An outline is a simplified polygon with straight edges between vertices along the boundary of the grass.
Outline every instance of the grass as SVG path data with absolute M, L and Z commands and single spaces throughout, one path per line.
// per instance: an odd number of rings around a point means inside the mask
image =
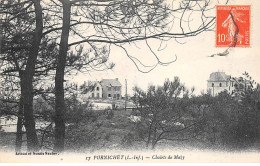
M 142 151 L 146 150 L 145 143 L 140 141 L 141 140 L 136 139 L 137 135 L 136 133 L 135 124 L 128 119 L 132 112 L 133 111 L 116 110 L 112 111 L 114 116 L 109 116 L 102 111 L 98 110 L 91 112 L 91 117 L 83 116 L 77 121 L 71 125 L 67 127 L 66 134 L 65 147 L 66 151 L 77 152 L 82 152 L 105 151 L 116 150 L 131 151 L 133 150 L 138 151 L 138 150 Z M 186 141 L 160 141 L 156 147 L 157 150 L 192 150 L 196 149 L 215 150 L 224 150 L 220 148 L 209 144 L 200 140 L 190 140 Z M 3 151 L 14 150 L 15 146 L 15 133 L 7 133 L 0 131 L 0 149 Z M 24 151 L 27 148 L 23 146 Z M 259 147 L 259 143 L 257 146 Z
M 16 136 L 15 133 L 12 133 L 0 131 L 0 147 L 1 151 L 9 151 L 10 149 L 14 149 L 15 147 L 15 140 Z
M 78 151 L 78 147 L 85 147 L 87 149 L 81 148 L 80 151 L 91 151 L 100 149 L 100 148 L 109 150 L 110 149 L 122 149 L 122 141 L 125 135 L 133 131 L 133 124 L 129 122 L 128 117 L 132 113 L 129 111 L 121 111 L 117 110 L 113 112 L 113 116 L 109 117 L 108 115 L 103 113 L 103 111 L 94 111 L 94 114 L 99 117 L 92 123 L 90 119 L 86 120 L 83 119 L 80 123 L 76 124 L 69 129 L 67 133 L 67 146 L 68 150 Z M 69 142 L 75 142 L 75 140 L 79 145 L 77 146 L 73 145 Z M 92 132 L 91 132 L 94 127 L 96 129 Z M 78 138 L 76 141 L 74 138 Z M 77 131 L 76 133 L 73 131 Z

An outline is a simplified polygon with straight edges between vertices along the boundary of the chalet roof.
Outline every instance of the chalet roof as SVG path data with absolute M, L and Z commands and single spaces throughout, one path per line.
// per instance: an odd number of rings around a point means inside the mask
M 88 87 L 93 86 L 101 86 L 100 82 L 96 81 L 88 81 L 86 82 L 83 83 Z
M 102 86 L 122 86 L 118 79 L 102 79 L 100 82 Z
M 210 74 L 210 77 L 208 81 L 212 82 L 217 81 L 229 81 L 231 77 L 230 75 L 226 75 L 225 72 L 214 72 Z

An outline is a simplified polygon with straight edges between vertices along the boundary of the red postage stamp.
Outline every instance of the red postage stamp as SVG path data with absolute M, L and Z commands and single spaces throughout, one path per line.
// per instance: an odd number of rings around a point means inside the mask
M 250 6 L 246 5 L 219 5 L 215 8 L 217 8 L 217 13 L 216 34 L 216 46 L 219 47 L 249 47 L 250 45 Z

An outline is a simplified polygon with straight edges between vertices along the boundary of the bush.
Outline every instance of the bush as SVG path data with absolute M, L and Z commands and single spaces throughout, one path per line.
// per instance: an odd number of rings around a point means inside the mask
M 122 146 L 125 148 L 127 148 L 132 147 L 135 140 L 135 135 L 134 134 L 129 132 L 130 133 L 125 134 L 121 142 Z

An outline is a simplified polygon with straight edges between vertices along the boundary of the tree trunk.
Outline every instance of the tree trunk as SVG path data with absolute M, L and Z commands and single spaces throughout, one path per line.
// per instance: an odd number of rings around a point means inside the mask
M 38 151 L 39 149 L 39 144 L 35 128 L 35 124 L 33 112 L 33 77 L 35 73 L 35 66 L 36 60 L 38 53 L 39 48 L 42 37 L 43 26 L 42 15 L 42 9 L 40 3 L 41 2 L 37 0 L 33 0 L 35 10 L 36 20 L 36 27 L 35 32 L 33 38 L 31 50 L 30 49 L 29 55 L 24 73 L 21 79 L 21 93 L 22 103 L 24 111 L 24 116 L 26 132 L 27 140 L 27 150 L 30 151 Z
M 60 45 L 59 53 L 57 57 L 57 64 L 55 80 L 55 115 L 54 119 L 55 125 L 55 137 L 54 152 L 62 152 L 64 149 L 65 129 L 65 122 L 64 118 L 65 112 L 64 91 L 64 84 L 63 86 L 64 80 L 64 73 L 65 69 L 67 52 L 68 48 L 68 41 L 70 25 L 71 4 L 68 0 L 64 0 L 62 1 L 61 1 L 63 5 L 63 21 L 61 38 Z
M 153 122 L 151 122 L 150 126 L 149 124 L 148 132 L 148 136 L 146 144 L 146 148 L 148 149 L 151 141 L 152 127 Z
M 39 144 L 36 132 L 35 126 L 35 122 L 33 112 L 33 99 L 32 84 L 28 84 L 31 83 L 32 83 L 28 77 L 27 78 L 25 77 L 22 82 L 22 92 L 23 100 L 24 116 L 26 132 L 27 142 L 27 150 L 30 151 L 38 151 L 39 149 Z
M 157 143 L 157 141 L 153 141 L 152 146 L 152 148 L 150 149 L 154 150 Z
M 16 152 L 20 152 L 21 150 L 22 143 L 22 139 L 23 133 L 22 134 L 23 120 L 23 107 L 21 102 L 22 102 L 20 98 L 19 106 L 18 115 L 17 126 L 16 137 L 15 150 Z

